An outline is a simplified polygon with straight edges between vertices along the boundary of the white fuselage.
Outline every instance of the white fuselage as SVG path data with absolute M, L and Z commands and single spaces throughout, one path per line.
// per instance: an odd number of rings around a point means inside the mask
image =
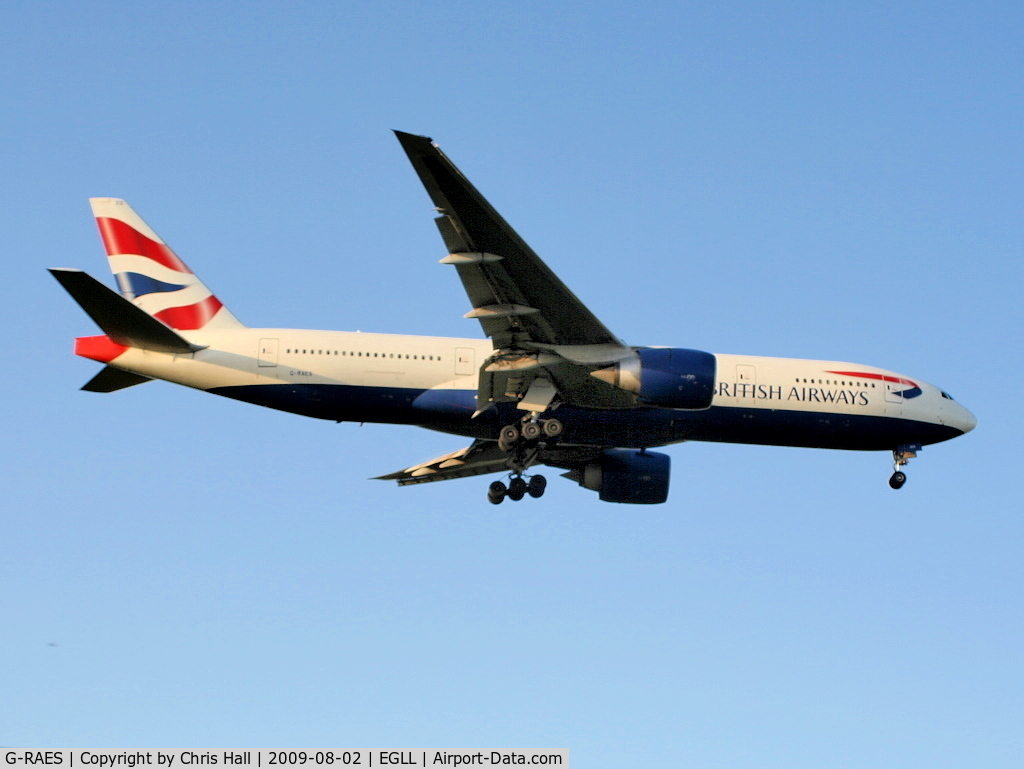
M 442 391 L 464 399 L 476 396 L 479 366 L 494 352 L 489 340 L 311 330 L 246 328 L 189 333 L 189 340 L 207 348 L 191 354 L 168 354 L 127 347 L 108 363 L 125 370 L 290 411 L 336 420 L 406 422 L 469 435 L 478 433 L 468 422 L 465 431 L 457 423 L 467 415 L 457 412 L 443 419 L 419 418 L 407 409 L 423 391 Z M 854 448 L 884 448 L 888 440 L 849 443 L 842 432 L 854 420 L 862 433 L 864 418 L 880 425 L 895 419 L 901 424 L 919 423 L 923 434 L 907 442 L 930 443 L 970 430 L 976 422 L 972 414 L 939 389 L 923 381 L 875 367 L 842 362 L 718 354 L 712 417 L 700 417 L 701 412 L 678 411 L 681 424 L 687 417 L 695 425 L 680 434 L 660 435 L 650 446 L 688 439 Z M 834 444 L 822 435 L 837 434 Z M 259 398 L 237 394 L 260 393 Z M 360 400 L 373 392 L 373 400 Z M 389 397 L 395 409 L 387 409 Z

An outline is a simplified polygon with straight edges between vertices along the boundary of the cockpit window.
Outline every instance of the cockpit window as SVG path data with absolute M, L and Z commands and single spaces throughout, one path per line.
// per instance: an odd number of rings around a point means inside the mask
M 940 391 L 943 398 L 953 401 L 954 399 L 951 395 L 944 391 Z

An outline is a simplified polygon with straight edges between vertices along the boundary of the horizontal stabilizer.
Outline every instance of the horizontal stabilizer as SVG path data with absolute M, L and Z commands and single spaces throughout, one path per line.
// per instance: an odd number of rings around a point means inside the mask
M 101 371 L 84 385 L 80 389 L 84 391 L 106 393 L 112 392 L 136 385 L 151 381 L 151 378 L 119 369 L 106 365 Z
M 51 273 L 106 335 L 115 343 L 126 346 L 160 352 L 188 354 L 205 347 L 191 344 L 166 325 L 86 273 L 78 270 L 64 269 L 49 269 Z

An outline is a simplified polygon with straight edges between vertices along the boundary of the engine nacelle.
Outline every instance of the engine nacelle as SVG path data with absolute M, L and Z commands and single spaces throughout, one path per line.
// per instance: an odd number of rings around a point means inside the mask
M 610 367 L 591 372 L 592 376 L 636 395 L 645 403 L 670 408 L 697 410 L 709 408 L 715 392 L 716 370 L 716 359 L 713 354 L 696 350 L 676 348 L 646 348 Z
M 618 503 L 643 504 L 658 504 L 667 501 L 670 476 L 670 457 L 662 453 L 622 449 L 611 449 L 604 452 L 597 461 L 565 474 L 569 478 L 578 482 L 581 486 L 598 492 L 602 501 Z

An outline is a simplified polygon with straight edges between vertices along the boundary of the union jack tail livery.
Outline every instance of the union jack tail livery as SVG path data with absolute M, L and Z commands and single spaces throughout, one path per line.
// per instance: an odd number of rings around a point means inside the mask
M 112 198 L 91 198 L 90 202 L 107 253 L 110 266 L 122 295 L 138 307 L 175 330 L 226 329 L 244 327 L 167 245 L 124 200 Z

